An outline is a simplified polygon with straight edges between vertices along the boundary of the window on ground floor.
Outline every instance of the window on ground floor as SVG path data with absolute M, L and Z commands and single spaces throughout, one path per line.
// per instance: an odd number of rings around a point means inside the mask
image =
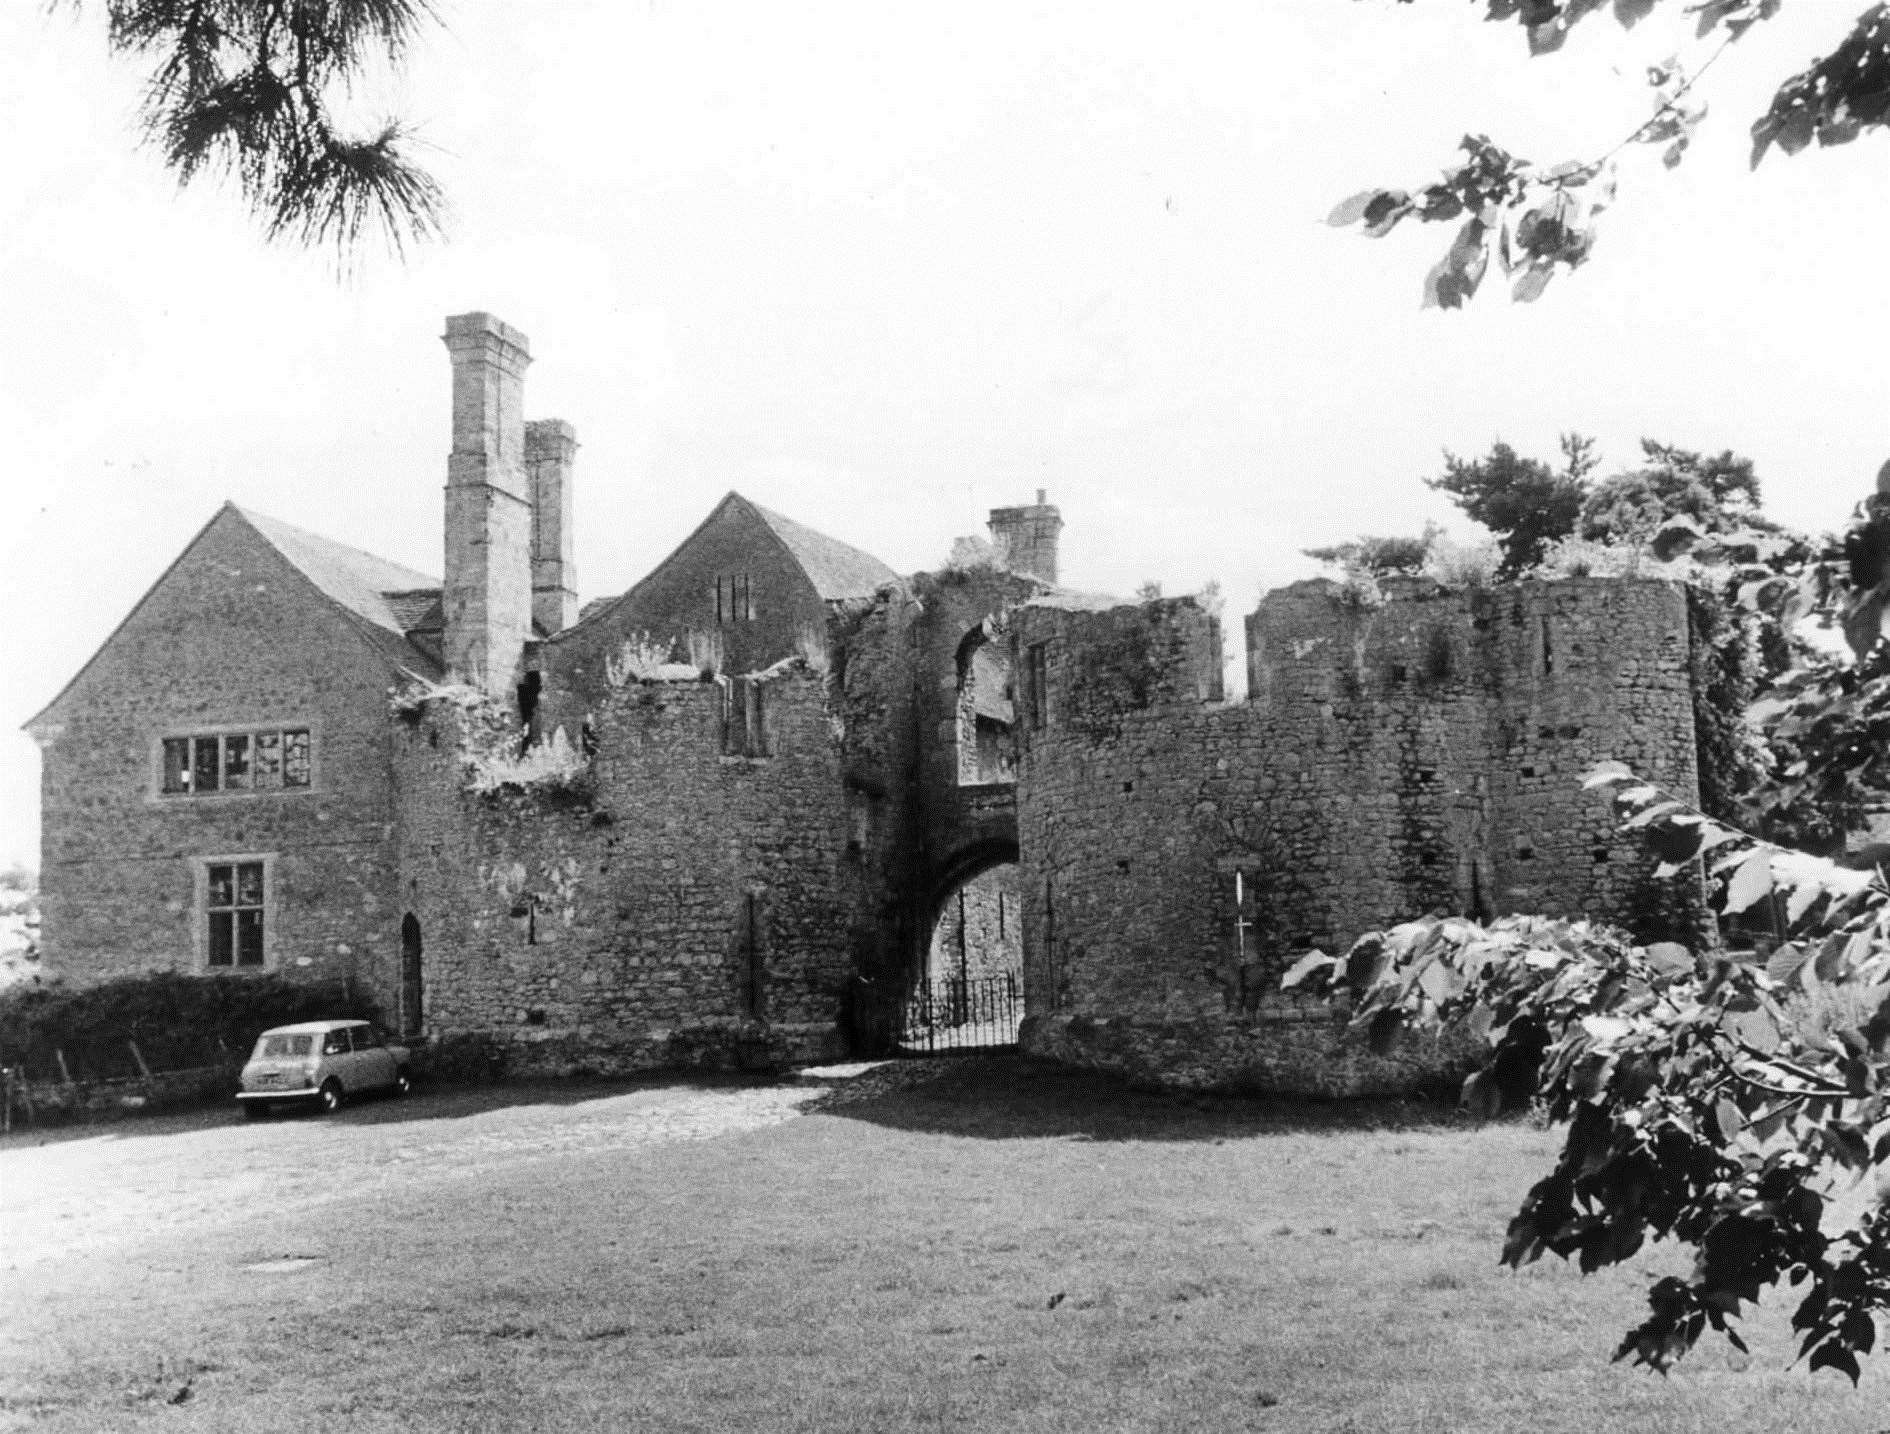
M 204 859 L 200 864 L 198 881 L 202 964 L 210 970 L 264 969 L 268 964 L 270 891 L 270 860 L 261 856 Z

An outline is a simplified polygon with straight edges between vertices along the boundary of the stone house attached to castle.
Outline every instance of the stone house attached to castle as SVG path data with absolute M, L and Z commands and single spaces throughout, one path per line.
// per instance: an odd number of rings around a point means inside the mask
M 1371 605 L 1318 581 L 1267 595 L 1245 624 L 1249 697 L 1224 700 L 1220 621 L 1191 598 L 1117 605 L 1057 588 L 1058 511 L 1045 501 L 991 512 L 992 541 L 935 572 L 899 579 L 879 560 L 731 493 L 642 583 L 579 614 L 571 554 L 575 433 L 562 421 L 523 419 L 524 337 L 488 315 L 448 319 L 453 390 L 441 581 L 228 504 L 29 728 L 43 751 L 42 943 L 51 968 L 85 982 L 152 970 L 261 972 L 354 982 L 408 1034 L 500 1041 L 520 1068 L 620 1070 L 689 1063 L 813 1059 L 845 1050 L 861 993 L 897 996 L 919 977 L 1021 970 L 1026 1048 L 1167 1083 L 1336 1093 L 1408 1085 L 1424 1057 L 1376 1061 L 1341 1041 L 1342 1015 L 1281 999 L 1276 978 L 1295 951 L 1435 910 L 1631 916 L 1648 903 L 1647 866 L 1577 779 L 1594 760 L 1625 760 L 1682 795 L 1697 790 L 1688 604 L 1670 583 L 1593 579 L 1454 593 L 1410 583 Z
M 84 982 L 156 970 L 263 972 L 363 986 L 406 1034 L 504 1030 L 543 1045 L 614 1049 L 617 1064 L 687 1058 L 736 1029 L 804 1051 L 834 1051 L 853 976 L 905 961 L 920 925 L 889 888 L 922 856 L 902 832 L 912 809 L 911 699 L 899 692 L 901 737 L 845 758 L 834 738 L 824 671 L 830 627 L 854 619 L 900 579 L 880 560 L 732 493 L 641 583 L 579 616 L 571 554 L 575 433 L 564 422 L 523 420 L 524 337 L 487 315 L 449 319 L 454 431 L 445 497 L 444 582 L 229 503 L 210 521 L 68 685 L 27 725 L 42 747 L 44 948 L 52 968 Z M 470 793 L 463 759 L 475 723 L 450 699 L 392 711 L 390 693 L 478 691 L 481 723 L 581 741 L 590 754 L 578 803 L 512 789 Z M 715 681 L 688 666 L 624 686 L 614 666 L 630 650 L 681 657 L 712 648 Z M 1004 600 L 1041 584 L 1001 576 Z

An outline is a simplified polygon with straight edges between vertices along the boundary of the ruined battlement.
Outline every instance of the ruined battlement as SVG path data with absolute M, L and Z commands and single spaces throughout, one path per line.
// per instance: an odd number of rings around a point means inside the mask
M 1456 591 L 1411 578 L 1365 590 L 1317 580 L 1271 592 L 1244 621 L 1247 696 L 1226 701 L 1221 613 L 1191 597 L 1111 605 L 1057 589 L 1062 514 L 1048 499 L 989 510 L 991 542 L 962 541 L 941 570 L 901 577 L 872 555 L 732 491 L 640 582 L 579 609 L 574 571 L 576 430 L 558 419 L 525 419 L 526 336 L 478 311 L 447 319 L 452 395 L 440 579 L 230 505 L 212 520 L 33 726 L 44 750 L 47 956 L 81 980 L 155 969 L 262 971 L 360 982 L 405 1036 L 495 1043 L 519 1068 L 552 1071 L 809 1059 L 879 1042 L 913 1010 L 929 1041 L 973 976 L 1022 973 L 1031 1048 L 1167 1083 L 1340 1093 L 1407 1087 L 1435 1053 L 1386 1064 L 1346 1047 L 1326 1006 L 1283 999 L 1277 977 L 1296 953 L 1425 912 L 1595 914 L 1670 934 L 1693 917 L 1685 887 L 1659 881 L 1579 776 L 1605 758 L 1624 762 L 1684 795 L 1698 791 L 1695 713 L 1712 728 L 1718 668 L 1691 649 L 1690 596 L 1662 582 L 1595 579 Z M 940 1006 L 917 982 L 961 987 Z
M 1212 619 L 1186 598 L 1086 613 L 1031 606 L 1014 623 L 1027 706 L 1017 789 L 1026 919 L 1026 979 L 1040 1048 L 1065 1059 L 1100 1059 L 1154 1078 L 1334 1091 L 1399 1085 L 1406 1077 L 1307 1035 L 1276 981 L 1295 954 L 1308 948 L 1341 949 L 1363 931 L 1442 909 L 1484 917 L 1518 910 L 1636 920 L 1661 899 L 1635 846 L 1619 839 L 1607 801 L 1581 789 L 1580 775 L 1599 760 L 1622 760 L 1684 794 L 1696 790 L 1685 595 L 1664 582 L 1593 579 L 1452 592 L 1427 583 L 1393 584 L 1381 603 L 1364 604 L 1333 582 L 1301 583 L 1267 596 L 1247 622 L 1251 691 L 1247 703 L 1214 703 L 1205 674 L 1219 658 Z M 1071 1029 L 1095 1032 L 1099 1020 L 1113 1033 L 1087 1057 Z M 1272 1039 L 1290 1017 L 1295 1039 Z

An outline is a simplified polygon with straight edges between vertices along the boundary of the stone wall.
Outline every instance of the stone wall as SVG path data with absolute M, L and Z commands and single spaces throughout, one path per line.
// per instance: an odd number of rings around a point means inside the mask
M 352 621 L 336 610 L 232 509 L 225 509 L 55 703 L 52 727 L 42 729 L 42 942 L 46 969 L 83 984 L 164 969 L 205 970 L 205 944 L 198 889 L 205 858 L 244 855 L 268 860 L 267 969 L 312 979 L 355 979 L 391 1010 L 398 947 L 391 777 L 386 712 L 392 673 Z M 163 738 L 247 727 L 305 726 L 311 731 L 312 781 L 307 790 L 171 796 L 159 792 Z
M 826 604 L 777 538 L 744 502 L 726 500 L 677 551 L 620 598 L 542 647 L 548 682 L 544 708 L 547 720 L 576 729 L 589 707 L 607 693 L 606 667 L 626 642 L 649 638 L 681 662 L 690 661 L 689 634 L 711 635 L 721 646 L 721 671 L 733 675 L 760 670 L 796 653 L 804 641 L 822 637 L 830 615 Z M 739 580 L 739 590 L 729 591 L 730 580 Z
M 983 641 L 1009 651 L 1001 616 L 1015 604 L 1044 591 L 1041 582 L 990 566 L 925 574 L 888 588 L 872 602 L 836 618 L 831 636 L 845 778 L 855 810 L 875 915 L 859 940 L 860 974 L 879 985 L 911 980 L 924 972 L 935 920 L 961 884 L 997 863 L 1015 860 L 1017 836 L 1014 782 L 965 780 L 979 769 L 961 754 L 961 661 Z
M 508 1045 L 512 1069 L 619 1071 L 687 1064 L 767 1064 L 839 1054 L 854 933 L 866 902 L 823 676 L 796 665 L 757 683 L 767 755 L 730 755 L 725 723 L 734 704 L 725 681 L 633 682 L 606 694 L 592 714 L 597 750 L 587 774 L 570 789 L 470 792 L 460 751 L 464 721 L 449 704 L 435 703 L 404 734 L 400 761 L 402 882 L 406 905 L 420 922 L 425 952 L 425 1030 L 436 1039 L 479 1033 Z
M 1235 706 L 1208 700 L 1218 640 L 1211 619 L 1188 599 L 1089 612 L 1032 604 L 1012 623 L 1023 690 L 1018 809 L 1025 911 L 1027 1042 L 1059 1058 L 1112 1065 L 1178 1083 L 1337 1093 L 1405 1088 L 1414 1076 L 1409 1056 L 1386 1062 L 1339 1047 L 1329 1015 L 1279 994 L 1277 978 L 1297 951 L 1342 948 L 1363 931 L 1440 909 L 1484 915 L 1523 910 L 1635 920 L 1657 905 L 1663 922 L 1698 918 L 1684 886 L 1650 886 L 1648 859 L 1615 832 L 1607 800 L 1580 790 L 1579 774 L 1598 760 L 1617 759 L 1685 794 L 1695 789 L 1685 603 L 1676 587 L 1653 581 L 1578 580 L 1454 594 L 1414 581 L 1368 607 L 1331 583 L 1300 584 L 1269 596 L 1248 622 L 1251 700 Z

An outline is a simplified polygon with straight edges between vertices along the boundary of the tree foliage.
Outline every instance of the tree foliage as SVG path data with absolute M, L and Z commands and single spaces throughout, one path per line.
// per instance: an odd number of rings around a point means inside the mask
M 145 134 L 183 184 L 210 173 L 229 175 L 270 236 L 352 252 L 366 234 L 378 232 L 398 251 L 409 241 L 435 235 L 441 225 L 442 197 L 434 180 L 410 158 L 411 135 L 391 117 L 365 135 L 345 133 L 335 103 L 378 62 L 399 62 L 422 25 L 432 17 L 431 0 L 104 0 L 111 48 L 151 62 L 140 119 Z
M 1636 944 L 1620 932 L 1586 922 L 1511 915 L 1487 924 L 1436 916 L 1364 936 L 1342 957 L 1309 952 L 1284 981 L 1349 1000 L 1353 1027 L 1382 1049 L 1403 1030 L 1464 1026 L 1483 1038 L 1483 1055 L 1462 1094 L 1485 1114 L 1539 1101 L 1567 1129 L 1556 1166 L 1533 1187 L 1510 1226 L 1501 1258 L 1517 1267 L 1552 1252 L 1589 1271 L 1631 1259 L 1649 1239 L 1670 1240 L 1693 1250 L 1691 1275 L 1658 1279 L 1648 1291 L 1649 1314 L 1623 1337 L 1615 1355 L 1667 1371 L 1711 1328 L 1743 1349 L 1738 1321 L 1766 1292 L 1791 1287 L 1801 1359 L 1857 1379 L 1890 1301 L 1890 886 L 1873 850 L 1834 860 L 1756 837 L 1609 762 L 1589 774 L 1589 787 L 1611 793 L 1624 828 L 1643 838 L 1658 878 L 1709 884 L 1732 931 L 1754 922 L 1765 938 L 1750 952 L 1709 942 Z M 1724 581 L 1739 603 L 1779 625 L 1799 658 L 1775 689 L 1778 712 L 1761 720 L 1776 765 L 1757 813 L 1838 824 L 1890 789 L 1884 753 L 1889 735 L 1890 495 L 1862 504 L 1844 542 L 1730 549 Z M 1853 659 L 1811 658 L 1801 634 L 1807 621 L 1844 629 Z M 1727 494 L 1757 495 L 1736 466 L 1720 466 Z
M 1499 439 L 1485 456 L 1466 459 L 1445 451 L 1445 472 L 1424 482 L 1447 495 L 1467 515 L 1495 533 L 1504 547 L 1504 578 L 1517 578 L 1542 564 L 1553 545 L 1575 537 L 1597 543 L 1645 547 L 1660 561 L 1705 536 L 1727 538 L 1780 532 L 1760 511 L 1760 486 L 1751 461 L 1728 450 L 1710 455 L 1647 438 L 1640 440 L 1645 463 L 1596 482 L 1589 477 L 1601 464 L 1591 439 L 1569 432 L 1561 437 L 1561 467 L 1522 455 Z M 1309 554 L 1323 557 L 1334 549 Z
M 1418 573 L 1422 570 L 1442 530 L 1435 525 L 1427 525 L 1421 535 L 1385 536 L 1361 535 L 1355 539 L 1335 545 L 1303 550 L 1304 555 L 1339 568 L 1349 573 L 1354 571 L 1379 576 Z
M 1568 1128 L 1555 1169 L 1534 1186 L 1510 1225 L 1502 1259 L 1516 1267 L 1553 1252 L 1591 1271 L 1632 1258 L 1650 1238 L 1682 1242 L 1696 1253 L 1691 1276 L 1660 1278 L 1649 1291 L 1650 1314 L 1624 1337 L 1615 1355 L 1667 1370 L 1711 1327 L 1743 1349 L 1736 1325 L 1747 1306 L 1781 1283 L 1804 1289 L 1792 1321 L 1811 1364 L 1859 1375 L 1858 1357 L 1873 1347 L 1876 1314 L 1890 1310 L 1890 1222 L 1869 1191 L 1854 1191 L 1890 1154 L 1890 891 L 1879 876 L 1755 841 L 1618 767 L 1595 772 L 1591 784 L 1616 786 L 1627 825 L 1645 835 L 1670 875 L 1697 873 L 1694 858 L 1705 857 L 1728 915 L 1778 900 L 1792 935 L 1765 960 L 1664 942 L 1642 948 L 1604 926 L 1531 917 L 1420 920 L 1362 938 L 1343 959 L 1315 953 L 1297 962 L 1285 980 L 1350 995 L 1354 1024 L 1382 1048 L 1401 1030 L 1470 1021 L 1485 1035 L 1486 1056 L 1464 1087 L 1464 1101 L 1487 1114 L 1537 1101 Z
M 1757 526 L 1772 527 L 1760 514 L 1760 488 L 1750 460 L 1726 451 L 1711 456 L 1644 438 L 1641 445 L 1648 465 L 1607 478 L 1594 485 L 1582 502 L 1576 527 L 1582 537 L 1598 541 L 1646 541 L 1672 518 L 1685 515 L 1701 532 L 1722 534 Z
M 1444 474 L 1426 480 L 1427 486 L 1447 494 L 1465 514 L 1497 534 L 1504 553 L 1503 576 L 1513 577 L 1540 562 L 1548 545 L 1572 532 L 1588 494 L 1587 475 L 1597 465 L 1592 440 L 1569 432 L 1560 439 L 1564 463 L 1558 470 L 1543 462 L 1521 456 L 1509 445 L 1498 440 L 1486 457 L 1465 460 L 1446 451 Z
M 1439 180 L 1416 190 L 1374 187 L 1341 202 L 1328 218 L 1336 226 L 1361 225 L 1367 237 L 1383 237 L 1405 218 L 1459 224 L 1451 245 L 1424 279 L 1424 306 L 1459 308 L 1478 291 L 1494 257 L 1518 301 L 1534 301 L 1557 273 L 1586 263 L 1594 245 L 1597 219 L 1615 199 L 1618 156 L 1632 144 L 1660 145 L 1665 166 L 1679 165 L 1707 108 L 1694 93 L 1696 82 L 1730 45 L 1778 12 L 1784 0 L 1481 0 L 1491 21 L 1515 21 L 1526 31 L 1531 56 L 1559 50 L 1573 26 L 1606 9 L 1624 29 L 1640 22 L 1662 4 L 1681 3 L 1696 18 L 1699 38 L 1718 37 L 1718 46 L 1690 72 L 1676 60 L 1652 67 L 1646 76 L 1653 96 L 1650 116 L 1629 135 L 1599 157 L 1541 165 L 1515 155 L 1484 135 L 1466 135 L 1460 145 L 1464 158 L 1446 169 Z M 1780 84 L 1767 111 L 1751 124 L 1753 167 L 1773 148 L 1794 155 L 1815 142 L 1824 147 L 1852 142 L 1867 129 L 1890 127 L 1890 3 L 1868 4 L 1841 44 Z

